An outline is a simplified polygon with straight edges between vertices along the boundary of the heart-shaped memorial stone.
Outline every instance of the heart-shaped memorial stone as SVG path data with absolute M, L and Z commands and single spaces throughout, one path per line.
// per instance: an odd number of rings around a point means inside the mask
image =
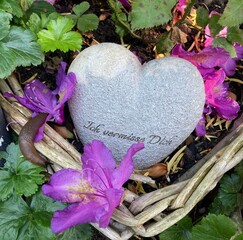
M 132 143 L 140 141 L 144 142 L 145 148 L 134 156 L 134 161 L 136 168 L 142 169 L 160 161 L 178 147 L 190 134 L 194 129 L 202 113 L 205 100 L 204 84 L 201 76 L 196 67 L 187 61 L 179 58 L 171 57 L 153 60 L 147 63 L 142 66 L 136 56 L 131 52 L 122 46 L 114 43 L 102 43 L 88 48 L 81 52 L 72 63 L 68 72 L 74 72 L 77 77 L 77 85 L 74 94 L 69 102 L 69 106 L 74 125 L 81 140 L 84 144 L 89 143 L 94 139 L 102 140 L 111 151 L 116 160 L 120 161 Z

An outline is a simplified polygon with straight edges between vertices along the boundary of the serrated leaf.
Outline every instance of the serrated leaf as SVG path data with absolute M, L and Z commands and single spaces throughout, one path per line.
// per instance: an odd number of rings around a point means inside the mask
M 0 78 L 4 78 L 10 75 L 14 69 L 18 66 L 28 66 L 32 64 L 36 66 L 40 64 L 44 60 L 44 56 L 39 44 L 33 40 L 36 38 L 30 30 L 26 30 L 20 27 L 12 26 L 9 33 L 0 43 Z
M 39 173 L 44 169 L 31 163 L 23 158 L 18 146 L 12 143 L 7 148 L 7 156 L 5 157 L 6 161 L 4 166 L 1 171 L 0 178 L 0 199 L 5 200 L 13 194 L 15 193 L 19 195 L 29 196 L 33 194 L 37 191 L 39 185 L 44 182 L 43 177 L 45 176 Z
M 30 8 L 34 1 L 35 0 L 20 0 L 20 5 L 23 10 L 26 11 Z
M 234 235 L 236 231 L 236 227 L 230 218 L 223 215 L 208 214 L 207 216 L 203 218 L 201 222 L 193 227 L 192 230 L 192 239 L 195 240 L 206 240 L 204 239 L 211 240 L 228 240 Z
M 0 40 L 1 40 L 7 36 L 9 32 L 10 28 L 10 20 L 12 19 L 12 15 L 0 9 Z
M 74 25 L 72 20 L 68 18 L 62 17 L 60 17 L 56 20 L 51 20 L 47 27 L 48 30 L 41 30 L 38 34 L 38 42 L 41 46 L 42 48 L 45 52 L 52 51 L 52 52 L 58 49 L 59 49 L 64 52 L 66 52 L 69 50 L 77 50 L 81 48 L 82 40 L 82 36 L 78 33 L 70 30 L 72 29 Z
M 243 178 L 243 161 L 240 162 L 240 163 L 236 165 L 234 169 L 235 169 L 235 171 L 237 174 L 238 175 L 242 178 Z
M 57 240 L 64 240 L 68 239 L 77 240 L 91 240 L 92 238 L 92 233 L 91 226 L 88 224 L 81 224 L 69 229 L 63 233 L 58 235 L 57 238 Z
M 197 14 L 196 21 L 197 25 L 202 26 L 200 27 L 205 27 L 209 22 L 209 14 L 208 10 L 204 7 L 200 6 L 197 10 Z
M 220 181 L 220 189 L 225 192 L 227 193 L 231 193 L 235 194 L 239 192 L 241 190 L 242 186 L 242 182 L 240 176 L 234 173 L 230 175 L 225 175 Z
M 80 16 L 84 13 L 90 8 L 90 4 L 89 3 L 85 1 L 86 2 L 83 2 L 79 4 L 74 6 L 72 10 L 73 10 L 74 13 L 78 16 Z
M 148 28 L 156 26 L 161 25 L 167 22 L 171 19 L 171 10 L 174 6 L 176 4 L 177 0 L 166 1 L 162 0 L 153 0 L 155 1 L 147 0 L 135 0 L 133 1 L 132 2 L 132 10 L 130 14 L 131 24 L 133 30 L 145 28 Z
M 235 0 L 229 0 L 223 13 L 221 17 L 220 16 L 219 24 L 222 24 L 220 25 L 230 27 L 237 26 L 243 23 L 243 1 Z
M 0 221 L 0 227 L 1 225 L 0 232 L 1 240 L 8 240 L 12 239 L 25 240 L 31 240 L 35 239 L 42 240 L 52 240 L 55 236 L 50 229 L 50 221 L 53 214 L 42 209 L 42 211 L 37 211 L 33 208 L 29 207 L 23 199 L 17 195 L 13 195 L 11 198 L 4 202 L 0 202 L 0 210 L 1 214 Z
M 80 17 L 79 18 L 77 23 L 77 27 L 80 31 L 85 32 L 91 31 L 97 29 L 99 22 L 99 18 L 94 14 L 85 14 Z
M 193 225 L 190 217 L 186 216 L 175 225 L 166 230 L 159 235 L 160 239 L 161 240 L 171 240 L 173 239 L 178 240 L 188 240 L 192 239 L 191 236 L 191 230 Z
M 0 9 L 2 9 L 9 13 L 10 13 L 18 17 L 22 17 L 23 16 L 23 12 L 21 7 L 19 3 L 19 1 L 13 0 L 1 0 L 0 3 Z
M 47 15 L 52 14 L 50 13 L 56 12 L 55 7 L 46 1 L 34 1 L 34 2 L 31 6 L 26 13 L 27 16 L 29 16 L 33 13 L 35 13 L 39 15 L 40 17 L 41 13 L 45 13 Z
M 220 15 L 217 14 L 213 14 L 209 20 L 209 25 L 211 37 L 215 37 L 223 28 L 223 26 L 221 26 L 218 22 L 220 18 Z
M 240 44 L 241 45 L 243 45 L 243 30 L 238 27 L 231 27 L 227 29 L 227 40 L 231 42 L 236 42 Z
M 230 57 L 233 58 L 237 57 L 236 51 L 235 48 L 232 43 L 230 43 L 226 38 L 220 37 L 218 37 L 213 40 L 212 44 L 214 47 L 218 47 L 223 48 L 230 53 Z
M 218 194 L 214 199 L 212 203 L 209 208 L 209 212 L 212 213 L 217 214 L 215 215 L 223 214 L 227 216 L 228 216 L 234 211 L 235 207 L 234 205 L 232 208 L 232 204 L 230 207 L 226 206 L 224 206 L 221 200 L 218 196 Z

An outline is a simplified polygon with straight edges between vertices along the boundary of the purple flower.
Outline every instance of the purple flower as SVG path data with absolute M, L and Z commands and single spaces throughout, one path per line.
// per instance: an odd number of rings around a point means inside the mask
M 240 108 L 239 104 L 233 99 L 229 97 L 228 84 L 224 82 L 226 75 L 224 66 L 229 63 L 230 57 L 229 53 L 222 48 L 214 48 L 210 46 L 206 47 L 200 52 L 188 52 L 183 49 L 181 45 L 176 45 L 172 52 L 172 56 L 175 56 L 186 59 L 196 66 L 199 71 L 204 79 L 204 83 L 206 96 L 206 101 L 204 110 L 204 114 L 216 113 L 221 117 L 228 120 L 232 120 L 237 117 L 237 114 Z M 204 115 L 202 115 L 196 128 L 196 134 L 199 136 L 203 136 L 206 134 L 205 123 Z M 242 49 L 240 47 L 239 51 Z M 217 70 L 215 69 L 220 68 Z
M 36 116 L 39 113 L 48 113 L 46 121 L 53 121 L 59 124 L 62 124 L 64 120 L 64 103 L 72 96 L 76 82 L 76 78 L 75 74 L 71 72 L 66 75 L 65 71 L 66 67 L 66 63 L 61 61 L 61 66 L 58 71 L 56 82 L 57 87 L 53 92 L 43 83 L 37 79 L 35 79 L 27 84 L 24 89 L 24 98 L 10 93 L 4 93 L 4 97 L 13 97 L 17 99 L 20 103 L 28 108 L 33 111 L 32 117 Z M 44 123 L 34 140 L 39 142 L 43 137 L 43 133 Z
M 119 1 L 122 5 L 128 9 L 132 8 L 131 7 L 131 5 L 129 1 L 127 0 L 119 0 Z
M 129 149 L 118 167 L 116 169 L 116 163 L 110 151 L 101 141 L 93 140 L 92 143 L 85 146 L 83 156 L 82 154 L 83 169 L 80 171 L 72 169 L 63 169 L 53 174 L 48 184 L 43 185 L 42 190 L 45 195 L 61 202 L 72 203 L 68 207 L 63 210 L 56 211 L 53 216 L 51 223 L 51 227 L 54 233 L 59 233 L 78 224 L 81 224 L 89 222 L 98 222 L 100 227 L 104 228 L 108 226 L 110 219 L 115 208 L 120 204 L 124 191 L 121 186 L 128 180 L 134 169 L 132 158 L 135 153 L 144 148 L 144 143 L 134 143 Z

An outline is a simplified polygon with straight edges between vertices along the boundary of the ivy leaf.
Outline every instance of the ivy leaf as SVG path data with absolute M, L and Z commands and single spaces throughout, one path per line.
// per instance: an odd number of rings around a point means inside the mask
M 206 7 L 201 7 L 201 6 L 197 9 L 197 13 L 196 22 L 199 26 L 204 27 L 208 24 L 209 20 L 209 14 L 207 9 L 204 8 Z
M 241 25 L 239 24 L 243 23 L 243 1 L 233 0 L 229 0 L 223 13 L 221 17 L 220 16 L 219 24 L 223 25 L 221 26 L 226 26 L 231 27 Z
M 50 221 L 52 216 L 52 212 L 48 212 L 44 207 L 41 211 L 27 205 L 26 203 L 21 197 L 14 194 L 11 198 L 4 202 L 0 202 L 0 210 L 1 214 L 0 221 L 0 227 L 1 225 L 0 232 L 1 240 L 17 239 L 20 240 L 31 240 L 35 239 L 42 240 L 53 240 L 55 236 L 50 229 Z M 38 193 L 35 198 L 42 197 Z
M 188 240 L 192 239 L 191 236 L 191 230 L 193 225 L 190 217 L 187 216 L 182 219 L 175 225 L 166 230 L 159 235 L 160 239 L 161 240 L 169 240 L 173 239 L 180 240 Z
M 12 15 L 0 9 L 0 40 L 1 40 L 7 36 L 9 32 L 10 28 L 10 20 L 12 19 Z
M 161 25 L 167 22 L 171 19 L 171 10 L 174 6 L 176 4 L 177 0 L 166 1 L 162 0 L 155 0 L 151 2 L 151 0 L 135 0 L 133 1 L 132 2 L 132 10 L 130 15 L 131 19 L 131 25 L 133 30 L 152 27 L 156 26 Z
M 10 28 L 9 34 L 5 38 L 0 41 L 0 78 L 4 78 L 10 75 L 13 70 L 18 66 L 28 66 L 32 64 L 36 66 L 40 64 L 44 60 L 44 56 L 38 43 L 34 41 L 35 36 L 33 34 L 30 30 L 26 30 L 20 27 L 14 26 Z
M 2 200 L 6 200 L 9 197 L 14 193 L 20 195 L 29 196 L 33 194 L 37 191 L 39 185 L 44 182 L 43 177 L 45 176 L 39 173 L 44 169 L 31 163 L 23 158 L 21 153 L 19 147 L 12 142 L 7 148 L 5 156 L 6 162 L 4 166 L 1 171 L 0 178 L 0 195 Z
M 223 215 L 208 214 L 207 216 L 203 218 L 201 222 L 193 227 L 192 230 L 192 239 L 195 240 L 206 240 L 204 239 L 211 240 L 229 240 L 236 232 L 236 227 L 230 218 Z
M 218 47 L 223 48 L 230 53 L 230 57 L 233 58 L 237 57 L 236 51 L 235 48 L 231 42 L 229 42 L 226 38 L 220 37 L 218 37 L 213 40 L 212 44 L 214 47 Z
M 49 24 L 47 26 L 47 30 L 42 30 L 37 34 L 39 39 L 38 38 L 38 43 L 40 44 L 42 48 L 45 52 L 52 51 L 52 52 L 58 49 L 64 52 L 66 52 L 69 50 L 77 50 L 81 48 L 82 40 L 82 36 L 78 33 L 70 30 L 74 27 L 73 21 L 71 19 L 63 17 L 60 17 L 56 20 L 51 20 Z
M 91 240 L 92 238 L 92 233 L 91 226 L 88 224 L 81 224 L 69 229 L 61 234 L 58 235 L 57 240 L 64 240 L 68 239 L 77 240 Z
M 2 9 L 9 13 L 10 13 L 18 17 L 22 17 L 23 16 L 23 12 L 21 7 L 19 3 L 19 1 L 13 0 L 1 0 L 0 3 L 0 9 Z

